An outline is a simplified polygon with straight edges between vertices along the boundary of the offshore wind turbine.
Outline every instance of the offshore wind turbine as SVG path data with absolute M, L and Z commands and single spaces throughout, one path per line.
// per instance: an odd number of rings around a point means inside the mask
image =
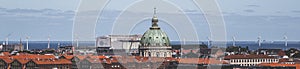
M 60 46 L 60 42 L 58 42 L 57 48 L 58 50 Z
M 29 50 L 29 40 L 30 36 L 26 35 L 26 50 Z
M 11 33 L 7 35 L 6 38 L 6 43 L 4 44 L 8 45 L 9 41 L 9 37 L 13 34 Z
M 183 42 L 183 44 L 186 45 L 186 41 L 184 37 Z
M 76 47 L 80 46 L 79 45 L 78 39 L 78 35 L 76 33 L 75 35 Z
M 50 46 L 50 35 L 48 35 L 48 45 L 47 47 L 49 50 Z
M 208 41 L 208 42 L 207 46 L 210 47 L 211 43 L 211 37 L 207 37 Z
M 236 46 L 235 42 L 236 38 L 235 36 L 236 35 L 232 36 L 233 42 L 233 46 Z
M 258 42 L 259 47 L 261 47 L 261 38 L 262 38 L 260 34 L 259 34 L 258 38 L 257 36 Z
M 288 45 L 287 38 L 288 40 L 288 38 L 286 34 L 284 34 L 285 46 L 286 48 Z

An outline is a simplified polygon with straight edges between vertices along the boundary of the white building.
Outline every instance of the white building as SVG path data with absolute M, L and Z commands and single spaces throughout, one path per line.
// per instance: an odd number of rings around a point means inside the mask
M 130 49 L 138 49 L 138 47 L 140 43 L 141 42 L 139 42 L 142 36 L 143 35 L 109 35 L 105 36 L 101 36 L 97 38 L 96 42 L 96 46 L 99 47 L 111 47 L 113 49 L 125 49 L 127 53 L 128 52 L 129 52 Z
M 243 66 L 255 66 L 262 63 L 278 63 L 279 61 L 280 60 L 272 56 L 262 55 L 228 55 L 230 56 L 225 56 L 224 60 L 225 59 L 226 60 L 231 64 Z

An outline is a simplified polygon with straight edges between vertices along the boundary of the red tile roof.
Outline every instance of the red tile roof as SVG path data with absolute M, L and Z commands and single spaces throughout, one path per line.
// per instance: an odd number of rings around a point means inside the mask
M 13 61 L 9 58 L 0 58 L 1 59 L 7 63 L 11 63 Z
M 74 57 L 76 57 L 80 60 L 82 60 L 86 58 L 86 56 L 81 55 L 77 55 Z
M 66 59 L 70 60 L 75 56 L 72 55 L 63 55 Z
M 296 64 L 288 64 L 274 63 L 262 63 L 257 66 L 264 66 L 277 67 L 296 67 Z
M 179 63 L 188 64 L 227 64 L 225 61 L 221 60 L 222 61 L 218 60 L 217 60 L 213 58 L 208 59 L 210 58 L 180 58 L 182 59 L 178 59 Z
M 21 63 L 21 64 L 25 64 L 31 60 L 28 59 L 14 59 L 13 63 L 15 61 L 17 61 Z
M 179 63 L 194 64 L 217 64 L 226 63 L 226 62 L 214 59 L 202 58 L 183 58 L 179 59 L 170 57 L 163 58 L 151 57 L 130 56 L 113 56 L 109 58 L 105 56 L 96 56 L 90 55 L 86 56 L 80 55 L 72 56 L 74 55 L 62 55 L 67 59 L 57 59 L 52 55 L 36 55 L 26 54 L 28 55 L 24 55 L 6 56 L 0 56 L 0 59 L 4 60 L 5 62 L 10 63 L 14 60 L 21 62 L 22 64 L 26 64 L 27 62 L 31 61 L 31 60 L 37 64 L 71 64 L 70 58 L 76 57 L 80 59 L 80 61 L 86 60 L 92 63 L 105 63 L 109 64 L 114 63 L 137 63 L 152 62 L 157 63 L 155 62 L 173 61 L 178 61 Z M 119 60 L 121 61 L 118 61 Z
M 3 56 L 7 56 L 11 54 L 8 52 L 2 52 Z
M 55 58 L 55 56 L 53 55 L 34 55 L 28 54 L 26 55 L 19 55 L 11 56 L 12 59 L 44 59 Z
M 39 65 L 53 64 L 72 64 L 72 62 L 66 59 L 45 59 L 41 60 L 32 60 L 33 62 Z

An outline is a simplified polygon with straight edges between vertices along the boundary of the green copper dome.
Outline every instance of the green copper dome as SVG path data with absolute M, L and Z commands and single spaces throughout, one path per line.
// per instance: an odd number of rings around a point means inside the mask
M 142 39 L 141 37 L 141 42 L 140 42 L 142 46 L 170 46 L 170 41 L 167 35 L 164 31 L 160 30 L 160 26 L 159 28 L 157 23 L 158 21 L 158 19 L 155 15 L 155 13 L 152 19 L 152 27 L 150 27 L 150 29 L 144 33 Z
M 147 31 L 146 31 L 141 39 L 141 42 L 142 46 L 169 46 L 170 44 L 170 42 L 168 36 L 167 37 L 166 33 L 159 29 L 151 29 Z

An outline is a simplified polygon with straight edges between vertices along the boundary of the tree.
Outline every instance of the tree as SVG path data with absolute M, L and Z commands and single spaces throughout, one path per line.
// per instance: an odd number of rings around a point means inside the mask
M 293 56 L 291 54 L 293 53 L 299 52 L 299 50 L 295 48 L 291 48 L 285 51 L 286 55 L 291 56 Z M 295 55 L 296 54 L 294 54 L 294 55 Z

